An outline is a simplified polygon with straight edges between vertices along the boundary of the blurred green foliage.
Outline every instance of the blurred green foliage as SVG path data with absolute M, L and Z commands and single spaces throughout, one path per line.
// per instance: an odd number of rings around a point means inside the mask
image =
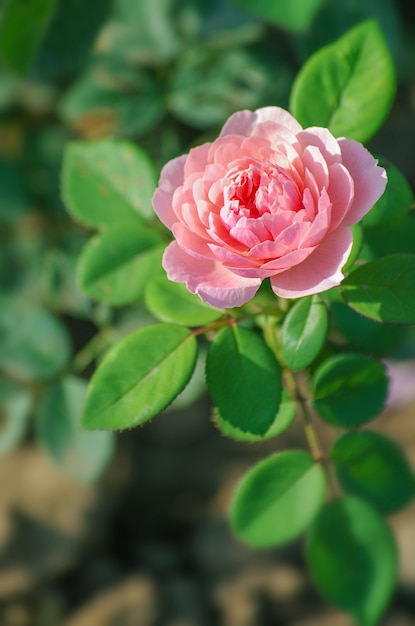
M 306 10 L 298 11 L 299 2 L 268 3 L 251 0 L 102 0 L 30 0 L 5 0 L 0 9 L 0 368 L 1 417 L 0 452 L 5 452 L 25 439 L 36 437 L 62 470 L 80 480 L 94 480 L 110 456 L 111 443 L 108 438 L 98 440 L 95 466 L 85 465 L 85 475 L 76 459 L 83 458 L 85 442 L 73 433 L 83 388 L 78 376 L 89 376 L 90 367 L 106 348 L 125 334 L 126 310 L 95 302 L 80 292 L 75 275 L 75 263 L 90 233 L 84 225 L 75 223 L 64 210 L 60 196 L 60 174 L 63 151 L 70 140 L 119 136 L 139 145 L 160 168 L 172 158 L 215 136 L 226 118 L 236 110 L 273 104 L 286 107 L 293 80 L 305 60 L 317 49 L 344 34 L 351 26 L 371 17 L 378 21 L 393 54 L 398 75 L 399 95 L 385 128 L 372 142 L 378 153 L 384 153 L 403 171 L 411 183 L 415 183 L 414 145 L 398 146 L 400 137 L 406 138 L 414 128 L 410 94 L 415 86 L 415 18 L 399 0 L 315 0 L 306 2 Z M 370 259 L 370 249 L 380 245 L 382 226 L 385 230 L 385 246 L 392 246 L 389 225 L 379 224 L 377 235 L 364 242 Z M 128 330 L 147 324 L 149 315 L 134 307 L 128 314 Z M 90 283 L 91 296 L 96 288 L 89 259 L 80 281 Z M 393 225 L 397 240 L 413 219 L 406 215 Z M 65 398 L 74 386 L 77 398 L 70 406 Z M 45 426 L 62 423 L 61 433 Z

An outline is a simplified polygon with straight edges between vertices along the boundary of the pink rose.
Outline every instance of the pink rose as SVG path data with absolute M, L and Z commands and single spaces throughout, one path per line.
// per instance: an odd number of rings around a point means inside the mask
M 190 292 L 198 294 L 203 301 L 224 308 L 240 306 L 253 298 L 263 279 L 269 277 L 274 294 L 286 298 L 296 298 L 320 292 L 339 284 L 343 278 L 341 270 L 351 251 L 352 235 L 349 227 L 357 222 L 368 212 L 385 190 L 386 172 L 360 143 L 347 139 L 335 139 L 327 129 L 316 127 L 305 129 L 286 111 L 277 107 L 264 107 L 253 112 L 243 111 L 230 116 L 216 141 L 191 149 L 189 153 L 170 161 L 162 170 L 158 187 L 153 198 L 153 206 L 160 219 L 172 232 L 175 238 L 165 251 L 163 265 L 170 280 L 185 283 Z

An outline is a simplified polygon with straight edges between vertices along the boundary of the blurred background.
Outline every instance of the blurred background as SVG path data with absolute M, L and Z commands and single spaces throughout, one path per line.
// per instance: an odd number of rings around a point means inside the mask
M 227 506 L 237 479 L 257 460 L 274 450 L 306 446 L 298 424 L 275 441 L 250 446 L 225 439 L 213 426 L 201 368 L 191 389 L 166 412 L 142 428 L 117 434 L 80 432 L 78 424 L 87 382 L 98 356 L 122 336 L 152 319 L 140 306 L 116 309 L 90 300 L 77 289 L 75 270 L 77 256 L 91 234 L 68 217 L 60 197 L 60 173 L 63 154 L 68 141 L 113 136 L 129 139 L 145 150 L 158 170 L 170 159 L 215 136 L 231 112 L 273 104 L 287 108 L 294 75 L 313 52 L 368 17 L 379 21 L 395 62 L 399 85 L 394 106 L 384 126 L 367 147 L 374 153 L 385 157 L 401 170 L 415 190 L 415 12 L 412 3 L 399 0 L 139 0 L 1 0 L 0 13 L 0 626 L 351 626 L 352 621 L 325 605 L 313 588 L 305 569 L 302 542 L 264 552 L 251 550 L 232 538 L 226 519 Z M 411 507 L 391 520 L 401 552 L 399 585 L 383 626 L 415 626 L 415 507 Z M 392 403 L 375 427 L 402 444 L 415 467 L 414 376 L 398 370 Z M 398 227 L 385 238 L 400 250 L 405 247 L 405 233 Z

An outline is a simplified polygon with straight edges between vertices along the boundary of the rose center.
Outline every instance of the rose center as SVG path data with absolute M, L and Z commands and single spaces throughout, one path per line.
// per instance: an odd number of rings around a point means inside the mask
M 266 213 L 275 214 L 281 210 L 298 211 L 301 207 L 301 197 L 297 186 L 287 171 L 276 165 L 269 163 L 261 164 L 253 163 L 244 169 L 228 173 L 228 182 L 224 188 L 224 207 L 240 217 L 259 218 Z

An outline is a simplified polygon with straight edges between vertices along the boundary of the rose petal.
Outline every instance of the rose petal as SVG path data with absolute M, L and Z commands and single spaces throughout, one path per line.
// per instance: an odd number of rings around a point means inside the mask
M 373 206 L 383 193 L 385 189 L 387 181 L 387 177 L 384 168 L 378 166 L 377 162 L 369 152 L 361 144 L 356 141 L 348 139 L 340 139 L 338 140 L 342 153 L 342 162 L 350 173 L 354 183 L 354 196 L 352 204 L 342 223 L 345 225 L 351 225 L 357 223 Z
M 172 198 L 174 193 L 178 186 L 182 185 L 184 178 L 184 166 L 188 155 L 183 155 L 168 162 L 161 171 L 159 185 L 154 194 L 152 200 L 154 210 L 164 225 L 170 229 L 172 225 L 177 219 L 172 206 Z
M 341 270 L 350 253 L 352 245 L 352 235 L 350 229 L 340 227 L 329 235 L 319 244 L 305 261 L 278 275 L 271 277 L 271 286 L 276 295 L 285 298 L 297 298 L 322 292 L 339 284 L 344 277 Z
M 221 308 L 229 308 L 241 306 L 253 298 L 261 283 L 260 279 L 254 278 L 244 278 L 236 275 L 225 267 L 221 263 L 205 259 L 201 260 L 193 258 L 180 249 L 177 242 L 173 242 L 166 248 L 163 258 L 163 264 L 169 279 L 175 282 L 185 283 L 190 292 L 199 295 L 202 301 Z
M 209 249 L 208 244 L 209 239 L 204 239 L 198 236 L 182 223 L 177 222 L 173 225 L 172 230 L 173 234 L 179 245 L 189 255 L 195 258 L 209 258 L 213 259 L 214 257 Z
M 318 148 L 328 165 L 330 165 L 336 162 L 341 162 L 341 150 L 338 142 L 330 132 L 328 129 L 320 127 L 310 127 L 302 131 L 297 134 L 298 141 L 304 150 L 308 146 L 314 146 Z
M 251 136 L 253 130 L 256 125 L 266 121 L 273 121 L 296 133 L 300 132 L 302 128 L 298 122 L 286 111 L 278 107 L 271 106 L 260 108 L 253 112 L 248 110 L 237 112 L 230 117 L 221 130 L 220 137 L 227 135 L 234 135 Z
M 330 180 L 328 188 L 328 193 L 332 206 L 330 231 L 335 230 L 345 217 L 353 200 L 354 194 L 354 185 L 353 180 L 348 171 L 342 163 L 335 163 L 329 167 L 329 174 Z

